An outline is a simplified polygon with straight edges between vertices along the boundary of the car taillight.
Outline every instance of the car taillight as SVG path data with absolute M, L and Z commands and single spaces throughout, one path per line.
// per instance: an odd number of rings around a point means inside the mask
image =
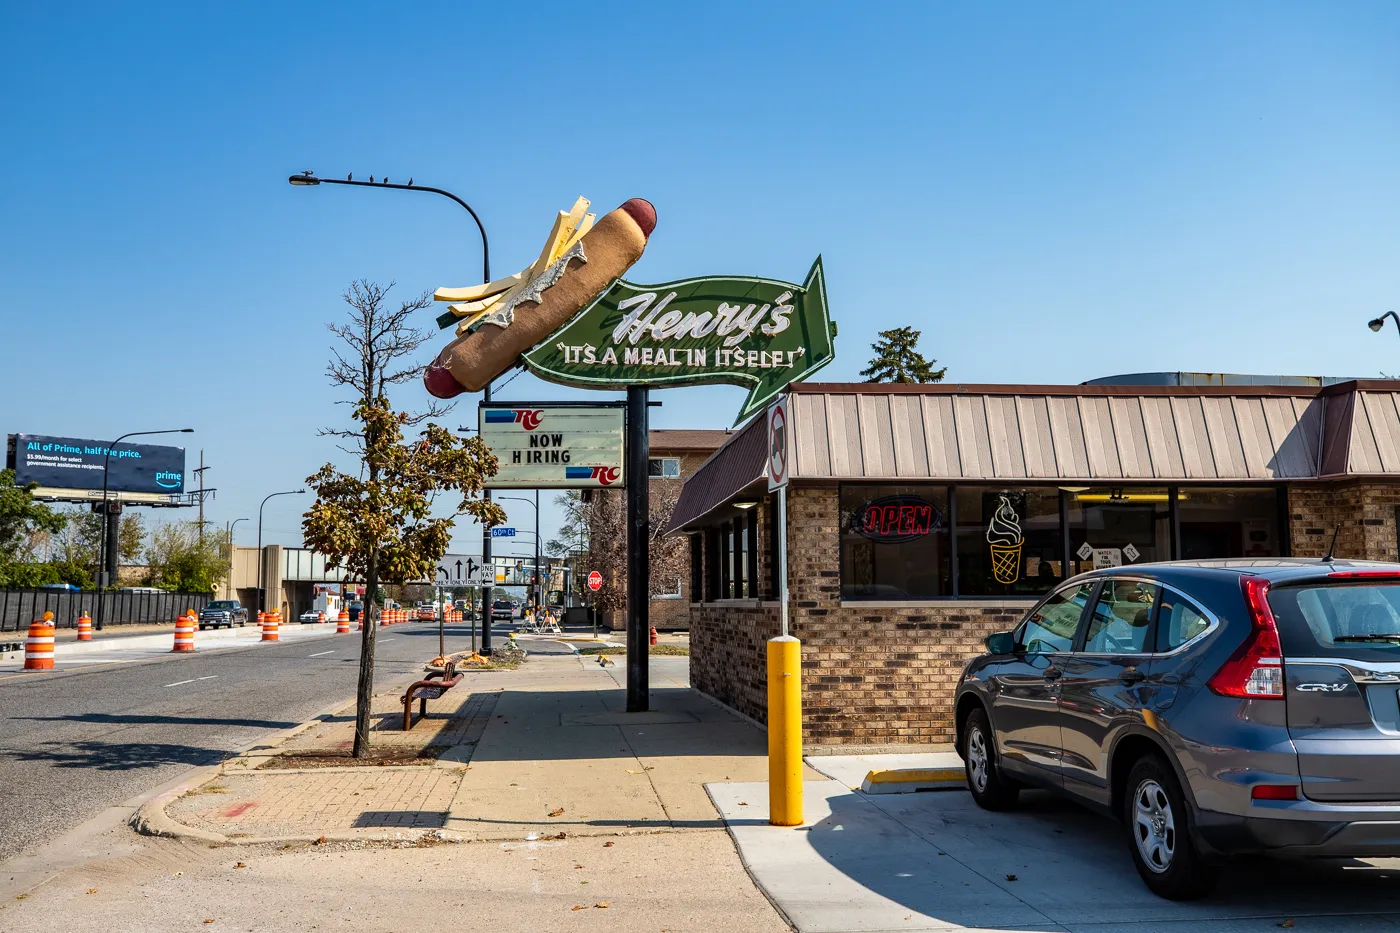
M 1293 784 L 1255 784 L 1251 789 L 1251 798 L 1257 800 L 1300 800 L 1298 786 Z
M 1260 577 L 1242 576 L 1241 587 L 1252 624 L 1251 632 L 1243 643 L 1208 682 L 1209 688 L 1218 695 L 1243 698 L 1281 699 L 1284 695 L 1282 652 L 1274 617 L 1267 601 L 1268 581 Z

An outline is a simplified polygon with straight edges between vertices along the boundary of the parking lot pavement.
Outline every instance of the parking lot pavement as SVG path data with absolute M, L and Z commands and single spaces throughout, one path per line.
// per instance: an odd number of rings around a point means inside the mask
M 96 665 L 132 662 L 169 655 L 173 646 L 174 627 L 172 623 L 164 631 L 135 635 L 123 634 L 119 628 L 96 634 L 91 642 L 64 641 L 55 646 L 55 670 L 69 670 Z M 195 632 L 196 651 L 255 646 L 261 643 L 261 629 L 255 622 L 241 628 L 215 629 Z M 335 622 L 321 623 L 283 623 L 279 628 L 279 643 L 335 634 Z M 0 674 L 23 670 L 24 653 L 22 649 L 0 655 Z
M 706 785 L 754 879 L 801 933 L 958 930 L 965 929 L 1102 933 L 1188 930 L 1192 933 L 1228 933 L 1284 927 L 1304 931 L 1400 931 L 1400 859 L 1311 862 L 1240 861 L 1221 867 L 1217 891 L 1202 902 L 1174 903 L 1151 895 L 1136 874 L 1118 823 L 1042 792 L 1025 792 L 1020 809 L 1000 814 L 980 810 L 965 791 L 866 796 L 835 780 L 805 783 L 807 826 L 786 829 L 767 825 L 767 786 L 763 783 Z

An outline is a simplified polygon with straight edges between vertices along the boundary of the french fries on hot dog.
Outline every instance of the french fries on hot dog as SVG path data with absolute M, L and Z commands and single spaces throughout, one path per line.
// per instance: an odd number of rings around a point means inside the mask
M 479 286 L 437 289 L 435 300 L 455 302 L 449 309 L 458 317 L 457 338 L 441 351 L 424 375 L 425 387 L 436 397 L 449 398 L 466 391 L 478 391 L 515 363 L 521 353 L 534 347 L 579 312 L 639 259 L 656 222 L 655 208 L 645 200 L 633 198 L 595 222 L 593 214 L 587 213 L 588 202 L 581 197 L 570 212 L 561 211 L 537 261 L 520 273 Z

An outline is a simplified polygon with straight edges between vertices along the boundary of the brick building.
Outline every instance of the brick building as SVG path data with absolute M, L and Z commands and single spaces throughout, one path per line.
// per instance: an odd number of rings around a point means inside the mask
M 668 517 L 679 495 L 682 483 L 734 434 L 729 430 L 688 430 L 658 429 L 649 432 L 649 478 L 653 513 Z M 687 553 L 683 558 L 681 571 L 669 587 L 659 580 L 653 580 L 654 589 L 663 589 L 650 602 L 649 613 L 652 624 L 660 630 L 684 630 L 689 624 L 689 570 Z M 595 490 L 590 494 L 603 498 L 602 508 L 617 510 L 619 515 L 625 507 L 625 492 L 618 490 Z M 605 586 L 613 587 L 618 594 L 626 593 L 625 566 L 601 568 L 605 578 Z M 617 611 L 602 614 L 602 621 L 613 631 L 625 631 L 625 613 Z M 615 523 L 602 523 L 610 527 Z
M 1323 556 L 1335 533 L 1337 557 L 1396 560 L 1400 481 L 1400 382 L 1347 381 L 1331 385 L 1143 386 L 1102 385 L 1058 386 L 809 384 L 792 386 L 792 456 L 787 527 L 792 633 L 803 642 L 804 737 L 810 745 L 948 742 L 952 738 L 951 693 L 965 660 L 981 651 L 985 635 L 1010 629 L 1056 582 L 1093 567 L 1182 558 Z M 766 493 L 764 418 L 737 431 L 686 483 L 669 529 L 689 536 L 691 679 L 697 688 L 761 722 L 765 717 L 764 642 L 778 633 L 775 500 Z

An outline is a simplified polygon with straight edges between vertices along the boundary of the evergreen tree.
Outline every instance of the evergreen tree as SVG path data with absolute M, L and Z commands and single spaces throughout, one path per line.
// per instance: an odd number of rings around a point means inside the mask
M 946 372 L 946 367 L 934 370 L 933 366 L 938 360 L 927 360 L 916 348 L 921 332 L 906 326 L 880 332 L 878 341 L 871 345 L 875 355 L 868 367 L 859 374 L 870 383 L 930 383 L 942 381 Z

